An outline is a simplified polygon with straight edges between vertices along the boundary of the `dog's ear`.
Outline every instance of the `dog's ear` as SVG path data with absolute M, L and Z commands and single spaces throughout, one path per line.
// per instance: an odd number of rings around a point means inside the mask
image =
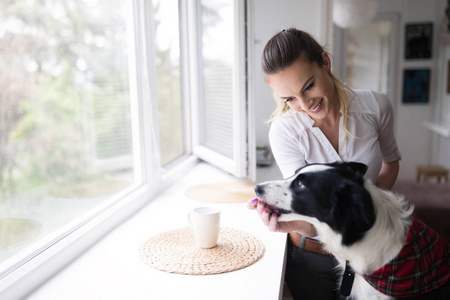
M 333 201 L 332 210 L 330 211 L 329 222 L 328 222 L 333 229 L 342 234 L 342 243 L 345 245 L 350 245 L 361 239 L 364 235 L 373 225 L 375 221 L 375 211 L 370 193 L 365 189 L 363 185 L 358 184 L 349 180 L 345 180 L 340 185 L 335 192 Z
M 354 173 L 363 177 L 367 171 L 368 167 L 368 166 L 362 163 L 356 162 L 345 162 L 337 164 L 342 168 L 349 170 Z
M 358 174 L 362 176 L 364 176 L 368 169 L 368 166 L 362 163 L 356 162 L 347 162 L 346 164 L 347 168 L 354 172 L 354 173 Z

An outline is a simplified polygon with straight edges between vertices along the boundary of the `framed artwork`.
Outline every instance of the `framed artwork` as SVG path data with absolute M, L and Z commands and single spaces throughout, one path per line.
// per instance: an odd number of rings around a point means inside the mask
M 405 31 L 405 59 L 427 59 L 431 58 L 432 54 L 432 45 L 433 27 L 433 23 L 416 23 L 412 24 L 407 24 Z
M 403 103 L 429 103 L 430 76 L 430 69 L 404 69 L 403 86 Z

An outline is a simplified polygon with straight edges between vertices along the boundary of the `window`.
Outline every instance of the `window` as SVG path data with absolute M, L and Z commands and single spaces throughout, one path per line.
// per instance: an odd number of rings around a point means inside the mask
M 234 42 L 229 42 L 234 40 L 234 26 L 233 3 L 229 1 L 220 1 L 202 0 L 200 2 L 201 13 L 201 25 L 201 59 L 200 63 L 201 69 L 201 93 L 203 96 L 200 106 L 201 126 L 204 130 L 201 131 L 201 144 L 229 158 L 233 158 L 233 80 L 234 50 Z
M 162 187 L 169 169 L 175 170 L 185 158 L 192 157 L 191 120 L 203 147 L 226 159 L 234 173 L 245 174 L 245 133 L 239 126 L 245 122 L 245 84 L 236 83 L 245 70 L 245 63 L 239 64 L 239 59 L 244 59 L 242 46 L 237 46 L 236 30 L 227 28 L 242 28 L 243 12 L 238 19 L 236 13 L 242 2 L 233 0 L 192 2 L 157 0 L 148 1 L 120 0 L 17 0 L 0 4 L 0 278 L 1 280 L 66 242 L 100 219 L 113 220 L 108 227 L 120 221 L 118 211 L 125 210 L 131 214 L 134 208 L 144 204 Z M 223 31 L 233 40 L 232 53 L 227 56 L 210 45 L 218 41 L 213 36 Z M 201 23 L 196 23 L 196 13 L 190 14 L 192 6 L 203 7 Z
M 153 0 L 154 22 L 155 39 L 154 43 L 155 47 L 156 83 L 158 110 L 161 163 L 163 166 L 186 153 L 185 139 L 186 134 L 183 130 L 183 113 L 182 96 L 180 52 L 178 9 L 178 2 L 174 0 L 169 1 Z
M 198 100 L 197 107 L 196 129 L 194 139 L 194 153 L 203 159 L 239 177 L 246 177 L 248 173 L 247 159 L 248 151 L 247 141 L 248 135 L 247 119 L 246 78 L 245 9 L 243 1 L 223 0 L 219 1 L 207 0 L 198 0 L 193 10 L 195 14 L 190 15 L 197 20 L 196 29 L 191 31 L 198 33 L 197 44 L 191 49 L 195 52 L 197 64 L 196 77 L 198 81 L 192 83 L 192 87 L 198 89 L 192 98 Z
M 20 0 L 2 4 L 0 23 L 0 106 L 0 158 L 0 262 L 19 261 L 24 250 L 39 240 L 46 239 L 54 232 L 65 226 L 90 210 L 116 195 L 142 183 L 142 178 L 137 177 L 139 165 L 135 164 L 137 149 L 133 149 L 132 117 L 131 110 L 132 102 L 129 76 L 134 68 L 130 63 L 128 54 L 130 50 L 129 37 L 133 32 L 128 20 L 132 6 L 130 1 L 37 1 Z

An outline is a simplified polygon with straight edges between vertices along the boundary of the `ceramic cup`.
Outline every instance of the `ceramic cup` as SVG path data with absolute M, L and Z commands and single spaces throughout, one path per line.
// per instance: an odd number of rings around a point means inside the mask
M 188 220 L 194 232 L 195 239 L 197 244 L 200 248 L 211 248 L 216 246 L 219 234 L 220 228 L 220 210 L 210 207 L 199 207 L 194 209 L 188 213 Z

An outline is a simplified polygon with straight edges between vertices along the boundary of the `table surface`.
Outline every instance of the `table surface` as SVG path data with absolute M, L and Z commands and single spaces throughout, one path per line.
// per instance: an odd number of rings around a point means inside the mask
M 270 232 L 261 222 L 257 214 L 247 209 L 245 203 L 229 203 L 221 204 L 201 202 L 187 198 L 184 194 L 185 189 L 196 184 L 234 180 L 231 176 L 205 164 L 201 164 L 195 168 L 178 184 L 165 191 L 137 214 L 116 229 L 32 294 L 27 299 L 170 299 L 221 299 L 246 300 L 253 299 L 268 300 L 281 299 L 284 277 L 284 270 L 286 247 L 286 234 Z M 185 275 L 169 273 L 153 269 L 139 260 L 139 246 L 150 237 L 159 233 L 188 226 L 186 215 L 192 209 L 199 206 L 213 206 L 221 209 L 221 226 L 234 228 L 248 232 L 261 240 L 265 248 L 264 256 L 255 263 L 241 270 L 215 275 Z

